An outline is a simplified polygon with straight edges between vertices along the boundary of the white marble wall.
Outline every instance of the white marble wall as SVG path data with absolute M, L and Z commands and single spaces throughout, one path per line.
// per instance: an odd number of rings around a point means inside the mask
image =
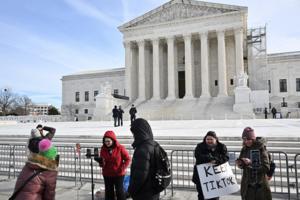
M 108 82 L 111 85 L 112 93 L 114 89 L 118 89 L 120 95 L 124 95 L 124 88 L 125 90 L 124 83 L 125 79 L 124 76 L 125 70 L 124 68 L 114 72 L 113 71 L 109 73 L 98 73 L 90 74 L 74 75 L 64 76 L 62 79 L 62 115 L 67 115 L 68 111 L 65 110 L 65 106 L 71 104 L 78 108 L 79 112 L 77 116 L 79 116 L 79 119 L 85 120 L 89 117 L 93 117 L 94 110 L 96 106 L 96 102 L 94 100 L 94 91 L 98 90 L 100 94 L 102 88 L 100 87 Z M 76 91 L 80 93 L 80 101 L 78 102 L 75 101 L 75 95 Z M 89 101 L 85 101 L 85 91 L 89 91 Z M 84 109 L 88 109 L 88 114 L 84 114 Z

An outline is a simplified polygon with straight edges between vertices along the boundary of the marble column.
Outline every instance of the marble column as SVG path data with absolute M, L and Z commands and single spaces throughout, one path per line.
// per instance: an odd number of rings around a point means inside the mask
M 208 59 L 208 33 L 206 32 L 202 32 L 204 33 L 200 33 L 201 51 L 201 87 L 202 92 L 201 93 L 201 97 L 210 97 L 209 84 L 209 78 Z
M 152 99 L 155 100 L 159 100 L 160 98 L 160 68 L 159 46 L 159 38 L 156 38 L 152 40 L 153 48 L 153 95 Z
M 128 96 L 130 101 L 134 100 L 133 99 L 132 92 L 132 75 L 133 71 L 132 62 L 132 55 L 131 42 L 129 41 L 124 41 L 125 55 L 125 82 L 126 94 L 124 95 Z
M 145 41 L 143 40 L 139 40 L 138 42 L 137 40 L 138 46 L 139 57 L 138 74 L 138 101 L 144 101 L 146 98 L 145 81 L 146 74 L 145 73 Z
M 175 40 L 175 36 L 170 36 L 168 37 L 167 37 L 168 55 L 168 93 L 167 100 L 172 100 L 176 99 L 175 92 L 175 71 L 176 73 L 175 66 L 175 56 L 174 58 L 175 52 L 174 44 Z
M 225 41 L 225 31 L 221 30 L 222 31 L 217 31 L 218 49 L 218 86 L 219 90 L 218 97 L 221 97 L 228 96 L 227 89 L 227 79 L 226 64 L 226 60 Z
M 243 52 L 243 28 L 239 28 L 234 30 L 235 45 L 236 61 L 236 75 L 237 77 L 241 74 L 244 73 L 244 69 Z
M 187 99 L 192 99 L 193 97 L 193 88 L 192 90 L 193 84 L 193 79 L 192 62 L 192 46 L 191 42 L 192 36 L 191 34 L 186 34 L 188 35 L 184 35 L 185 51 L 185 94 L 184 98 Z

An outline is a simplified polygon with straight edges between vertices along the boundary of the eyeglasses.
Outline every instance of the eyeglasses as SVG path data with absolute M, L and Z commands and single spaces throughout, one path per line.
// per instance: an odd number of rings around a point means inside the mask
M 111 140 L 106 140 L 103 142 L 107 143 L 111 143 L 113 141 Z

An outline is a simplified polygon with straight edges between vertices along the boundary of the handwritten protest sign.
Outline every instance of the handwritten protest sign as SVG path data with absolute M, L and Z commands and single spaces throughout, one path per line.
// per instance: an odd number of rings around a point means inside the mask
M 197 165 L 197 168 L 204 197 L 207 199 L 226 195 L 239 191 L 239 186 L 231 169 L 230 165 L 227 162 L 223 164 L 218 166 L 209 163 Z

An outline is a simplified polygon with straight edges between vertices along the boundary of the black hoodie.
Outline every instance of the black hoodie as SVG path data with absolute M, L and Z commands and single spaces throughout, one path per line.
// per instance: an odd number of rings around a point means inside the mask
M 135 150 L 132 159 L 130 181 L 129 188 L 129 192 L 134 200 L 140 199 L 144 200 L 153 199 L 158 195 L 153 192 L 152 186 L 152 178 L 154 175 L 154 146 L 155 144 L 153 140 L 153 136 L 151 128 L 147 121 L 145 119 L 139 118 L 132 122 L 131 131 L 134 137 L 134 141 L 132 145 Z

